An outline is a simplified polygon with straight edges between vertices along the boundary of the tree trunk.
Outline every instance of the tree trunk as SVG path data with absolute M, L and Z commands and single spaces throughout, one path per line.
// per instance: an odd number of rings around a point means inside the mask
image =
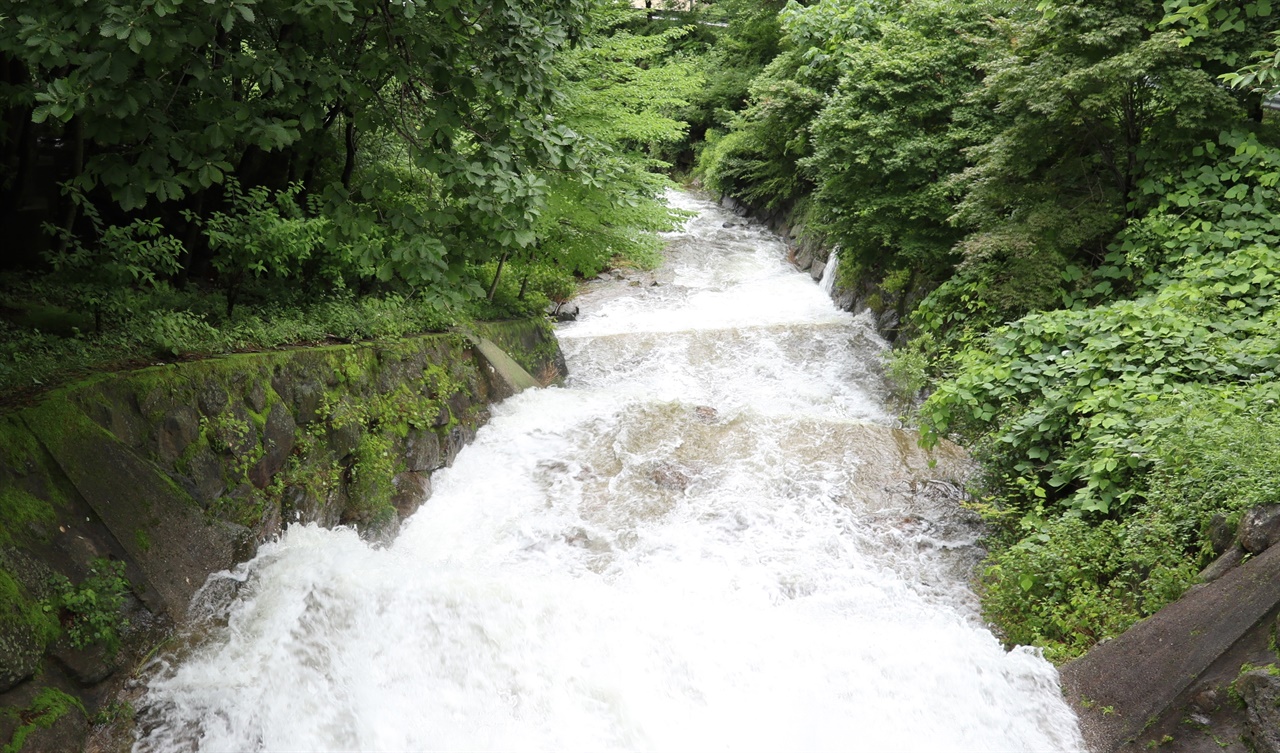
M 341 180 L 344 189 L 350 191 L 351 181 L 355 167 L 357 146 L 355 125 L 351 114 L 347 112 L 344 116 L 345 122 L 345 137 L 346 155 Z
M 77 115 L 72 120 L 70 125 L 73 148 L 73 159 L 71 181 L 77 179 L 83 171 L 84 157 L 84 128 L 82 116 Z M 70 243 L 78 215 L 79 205 L 70 195 L 63 225 L 65 232 L 60 247 L 60 251 L 66 251 Z
M 487 300 L 492 301 L 494 297 L 500 278 L 504 264 L 510 253 L 509 249 L 501 256 L 487 295 Z

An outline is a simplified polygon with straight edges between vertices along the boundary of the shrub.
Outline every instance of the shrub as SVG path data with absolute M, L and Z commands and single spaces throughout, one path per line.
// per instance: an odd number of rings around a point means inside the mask
M 124 597 L 132 589 L 124 574 L 124 562 L 96 558 L 91 564 L 89 576 L 78 585 L 74 585 L 63 575 L 54 576 L 51 585 L 54 594 L 45 610 L 57 613 L 70 643 L 78 649 L 94 644 L 103 644 L 111 654 L 119 650 L 120 632 L 128 624 L 122 613 Z

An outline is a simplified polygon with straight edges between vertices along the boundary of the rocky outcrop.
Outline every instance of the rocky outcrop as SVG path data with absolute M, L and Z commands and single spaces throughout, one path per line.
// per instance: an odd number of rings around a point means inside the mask
M 80 749 L 93 719 L 102 720 L 107 700 L 135 660 L 167 635 L 207 576 L 253 556 L 258 544 L 279 534 L 288 523 L 350 524 L 373 542 L 386 541 L 430 494 L 430 473 L 449 464 L 487 418 L 489 403 L 564 375 L 564 360 L 546 321 L 478 325 L 473 332 L 424 336 L 401 341 L 237 355 L 101 376 L 50 393 L 35 405 L 0 417 L 0 747 L 24 740 L 23 751 Z M 123 564 L 118 584 L 127 621 L 118 631 L 119 647 L 98 641 L 68 641 L 71 628 L 88 620 L 59 606 L 57 589 L 82 589 L 101 573 L 103 562 Z
M 1076 708 L 1086 740 L 1094 753 L 1156 749 L 1181 752 L 1202 751 L 1280 751 L 1280 675 L 1275 639 L 1280 608 L 1280 513 L 1280 505 L 1265 505 L 1247 511 L 1232 539 L 1211 528 L 1223 550 L 1218 559 L 1201 573 L 1201 582 L 1182 597 L 1113 640 L 1101 644 L 1062 668 L 1063 691 Z

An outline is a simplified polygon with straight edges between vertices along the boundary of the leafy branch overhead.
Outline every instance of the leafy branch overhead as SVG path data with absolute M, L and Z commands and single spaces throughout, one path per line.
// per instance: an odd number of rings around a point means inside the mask
M 651 36 L 636 31 L 645 14 L 615 0 L 453 0 L 428 4 L 329 0 L 301 5 L 277 0 L 89 0 L 71 5 L 18 0 L 6 6 L 0 30 L 0 223 L 13 231 L 17 253 L 0 264 L 19 278 L 0 280 L 3 311 L 52 308 L 64 340 L 0 315 L 0 330 L 16 369 L 0 364 L 0 381 L 26 374 L 37 384 L 58 352 L 76 360 L 105 342 L 158 343 L 164 356 L 240 338 L 215 334 L 330 303 L 364 310 L 368 298 L 401 302 L 407 321 L 446 323 L 470 315 L 502 317 L 541 311 L 549 299 L 571 295 L 575 275 L 592 275 L 612 263 L 651 263 L 658 232 L 680 220 L 660 199 L 668 184 L 654 150 L 682 141 L 688 129 L 678 114 L 701 84 L 700 75 L 675 50 L 693 26 Z
M 538 173 L 563 164 L 574 137 L 552 117 L 557 74 L 550 62 L 586 24 L 586 0 L 544 0 L 540 2 L 360 3 L 342 0 L 305 4 L 219 0 L 93 1 L 71 5 L 19 1 L 11 4 L 0 38 L 0 51 L 22 74 L 5 89 L 7 135 L 25 128 L 24 121 L 70 141 L 70 188 L 91 199 L 102 212 L 160 215 L 171 232 L 184 237 L 182 217 L 201 216 L 226 202 L 225 181 L 232 174 L 243 186 L 279 189 L 298 181 L 304 194 L 324 196 L 330 214 L 354 191 L 365 201 L 375 197 L 378 188 L 360 180 L 372 151 L 392 147 L 405 156 L 405 168 L 421 171 L 442 212 L 394 202 L 379 218 L 434 237 L 437 242 L 412 249 L 413 264 L 377 262 L 369 266 L 413 284 L 434 279 L 419 268 L 459 264 L 494 247 L 532 243 L 522 232 L 539 211 L 545 186 Z

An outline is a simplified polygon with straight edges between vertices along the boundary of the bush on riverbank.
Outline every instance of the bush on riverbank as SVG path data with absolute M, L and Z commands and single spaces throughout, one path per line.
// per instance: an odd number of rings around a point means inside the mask
M 659 231 L 672 230 L 682 217 L 661 201 L 669 182 L 648 152 L 684 137 L 685 124 L 674 117 L 702 78 L 670 52 L 688 26 L 649 36 L 633 33 L 645 15 L 621 1 L 464 2 L 427 10 L 416 5 L 311 9 L 271 1 L 248 6 L 222 0 L 121 18 L 101 3 L 65 7 L 23 1 L 0 24 L 0 146 L 0 219 L 17 251 L 0 259 L 0 391 L 35 390 L 91 369 L 293 344 L 395 337 L 481 320 L 531 316 L 571 295 L 577 281 L 613 264 L 651 264 Z M 177 59 L 190 74 L 162 84 Z
M 981 585 L 986 613 L 1009 642 L 1039 645 L 1056 661 L 1069 659 L 1181 595 L 1211 558 L 1209 522 L 1279 498 L 1269 475 L 1280 463 L 1273 439 L 1264 433 L 1280 391 L 1280 290 L 1276 270 L 1280 268 L 1280 129 L 1262 106 L 1265 90 L 1224 86 L 1277 81 L 1271 60 L 1279 17 L 1268 3 L 1086 3 L 1079 0 L 880 3 L 823 0 L 780 12 L 781 51 L 752 83 L 747 101 L 703 149 L 698 169 L 707 184 L 763 212 L 806 204 L 802 234 L 839 244 L 841 279 L 878 313 L 897 311 L 900 351 L 888 368 L 908 398 L 934 387 L 919 416 L 925 442 L 947 435 L 967 443 L 983 466 L 973 497 L 992 525 L 989 566 Z

